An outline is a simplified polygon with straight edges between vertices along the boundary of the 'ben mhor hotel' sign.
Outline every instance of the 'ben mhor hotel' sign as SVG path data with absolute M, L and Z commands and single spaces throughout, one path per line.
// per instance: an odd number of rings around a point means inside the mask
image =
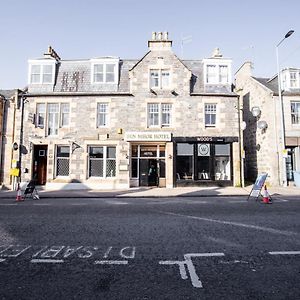
M 125 133 L 125 141 L 171 141 L 171 133 L 169 132 L 129 132 Z

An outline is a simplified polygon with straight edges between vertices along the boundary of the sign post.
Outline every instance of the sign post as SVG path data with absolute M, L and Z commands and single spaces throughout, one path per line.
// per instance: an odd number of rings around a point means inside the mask
M 267 173 L 263 173 L 258 175 L 250 193 L 247 199 L 247 201 L 248 201 L 250 197 L 255 197 L 257 201 L 257 199 L 259 196 L 261 192 L 262 187 L 264 186 L 266 179 L 268 175 Z

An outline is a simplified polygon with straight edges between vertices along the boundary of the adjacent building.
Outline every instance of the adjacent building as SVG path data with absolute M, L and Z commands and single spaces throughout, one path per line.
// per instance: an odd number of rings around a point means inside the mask
M 271 185 L 279 185 L 292 184 L 293 180 L 293 171 L 300 171 L 300 69 L 290 68 L 285 69 L 280 72 L 281 84 L 282 106 L 279 99 L 278 76 L 268 78 L 260 78 L 252 76 L 252 67 L 250 62 L 246 62 L 236 73 L 236 90 L 240 95 L 243 106 L 243 117 L 246 127 L 244 131 L 245 171 L 245 178 L 253 182 L 258 173 L 267 172 L 269 176 L 268 180 Z
M 17 150 L 12 152 L 13 158 L 19 161 L 22 182 L 34 179 L 40 185 L 45 185 L 49 188 L 125 188 L 143 186 L 171 187 L 189 185 L 240 186 L 240 159 L 238 97 L 232 90 L 231 60 L 223 57 L 217 48 L 210 58 L 198 60 L 180 60 L 172 50 L 172 41 L 168 38 L 168 33 L 154 32 L 148 43 L 148 52 L 140 59 L 129 60 L 116 57 L 102 57 L 78 60 L 62 60 L 51 46 L 43 57 L 29 60 L 28 83 L 28 91 L 20 100 L 21 105 L 16 114 L 16 121 L 20 130 L 16 131 L 15 137 L 23 149 L 20 155 Z

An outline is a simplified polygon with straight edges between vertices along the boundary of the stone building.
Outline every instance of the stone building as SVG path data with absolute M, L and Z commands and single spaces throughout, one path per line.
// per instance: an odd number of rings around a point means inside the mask
M 17 130 L 15 122 L 15 115 L 18 108 L 19 102 L 18 103 L 20 90 L 0 90 L 0 185 L 4 184 L 8 185 L 12 183 L 10 175 L 10 171 L 13 163 L 16 163 L 16 161 L 12 160 L 13 154 L 13 144 L 15 141 L 15 134 Z
M 279 101 L 278 84 L 278 79 L 277 75 L 271 78 L 258 78 L 252 76 L 252 67 L 250 62 L 246 62 L 236 73 L 236 91 L 240 94 L 243 105 L 243 119 L 246 123 L 246 128 L 244 132 L 245 168 L 245 178 L 253 181 L 258 173 L 266 172 L 269 176 L 268 180 L 271 185 L 285 185 L 293 181 L 293 171 L 300 170 L 300 79 L 299 77 L 300 69 L 288 68 L 281 71 L 282 109 Z M 258 108 L 256 117 L 250 112 Z
M 24 102 L 23 127 L 22 181 L 27 181 L 33 178 L 41 185 L 58 188 L 124 188 L 140 186 L 150 186 L 171 187 L 183 185 L 240 185 L 240 158 L 238 112 L 237 108 L 238 100 L 237 95 L 231 91 L 231 60 L 223 58 L 218 48 L 210 58 L 199 60 L 181 60 L 172 52 L 172 42 L 166 33 L 152 33 L 152 39 L 148 41 L 148 51 L 141 59 L 131 60 L 114 57 L 103 57 L 81 60 L 64 60 L 50 47 L 42 58 L 29 60 L 28 91 Z

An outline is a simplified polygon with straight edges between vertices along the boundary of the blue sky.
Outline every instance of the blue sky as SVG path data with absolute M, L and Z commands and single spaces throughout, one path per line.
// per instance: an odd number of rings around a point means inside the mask
M 140 59 L 147 51 L 147 42 L 151 37 L 151 31 L 169 31 L 169 36 L 173 41 L 173 51 L 182 59 L 200 59 L 209 57 L 214 47 L 219 47 L 223 55 L 233 60 L 233 73 L 246 61 L 250 60 L 254 62 L 254 76 L 271 77 L 276 73 L 276 64 L 275 47 L 287 32 L 291 29 L 295 30 L 294 34 L 282 43 L 279 49 L 280 57 L 280 63 L 282 67 L 300 67 L 300 0 L 247 0 L 215 0 L 211 1 L 203 0 L 109 0 L 53 0 L 49 1 L 27 0 L 0 0 L 0 7 L 1 14 L 0 23 L 0 89 L 24 88 L 27 83 L 27 60 L 41 57 L 51 44 L 62 59 L 92 58 L 107 55 L 118 56 L 124 59 Z M 192 36 L 192 41 L 185 44 L 182 52 L 181 45 L 181 39 L 188 36 Z

